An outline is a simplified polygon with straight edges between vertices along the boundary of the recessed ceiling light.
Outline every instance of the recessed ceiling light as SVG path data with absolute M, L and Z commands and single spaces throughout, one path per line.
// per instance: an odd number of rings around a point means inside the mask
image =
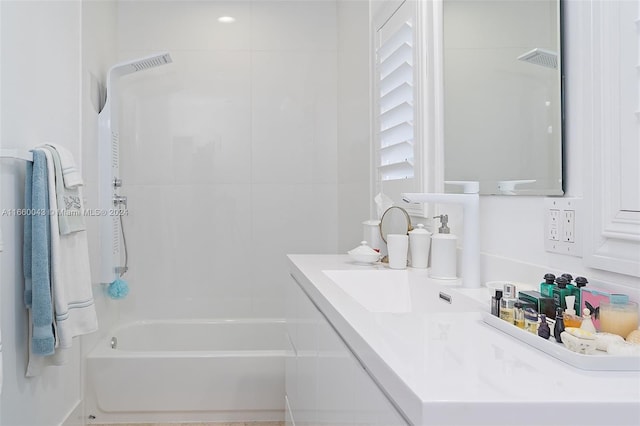
M 217 19 L 217 20 L 222 23 L 232 23 L 236 21 L 236 19 L 230 16 L 222 16 Z

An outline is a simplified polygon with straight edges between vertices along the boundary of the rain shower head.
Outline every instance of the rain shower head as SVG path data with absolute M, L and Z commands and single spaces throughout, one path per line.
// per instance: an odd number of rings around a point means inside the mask
M 556 69 L 558 68 L 557 53 L 552 51 L 540 48 L 534 48 L 534 49 L 525 53 L 521 55 L 516 59 L 549 68 Z

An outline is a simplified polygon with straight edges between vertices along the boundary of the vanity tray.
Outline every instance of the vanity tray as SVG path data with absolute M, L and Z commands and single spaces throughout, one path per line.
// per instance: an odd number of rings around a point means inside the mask
M 547 340 L 515 326 L 487 312 L 483 312 L 483 321 L 487 324 L 540 350 L 564 362 L 582 370 L 601 371 L 640 371 L 640 357 L 628 356 L 616 356 L 600 351 L 596 351 L 596 354 L 588 355 L 576 353 L 569 350 L 562 344 L 556 342 L 552 336 Z

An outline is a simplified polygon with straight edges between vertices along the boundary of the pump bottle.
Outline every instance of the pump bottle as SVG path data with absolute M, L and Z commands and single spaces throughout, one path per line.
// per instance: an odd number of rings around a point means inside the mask
M 437 279 L 456 279 L 457 236 L 451 234 L 448 225 L 448 215 L 440 215 L 433 218 L 439 218 L 441 222 L 438 232 L 431 237 L 431 264 L 430 277 Z

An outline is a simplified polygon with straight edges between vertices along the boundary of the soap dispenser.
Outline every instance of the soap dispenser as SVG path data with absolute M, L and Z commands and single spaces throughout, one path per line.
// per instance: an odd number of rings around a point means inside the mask
M 431 239 L 432 246 L 431 251 L 431 262 L 430 277 L 437 279 L 456 279 L 457 237 L 451 233 L 448 224 L 448 215 L 440 215 L 433 218 L 440 218 L 441 224 L 438 230 L 438 233 L 433 235 Z

